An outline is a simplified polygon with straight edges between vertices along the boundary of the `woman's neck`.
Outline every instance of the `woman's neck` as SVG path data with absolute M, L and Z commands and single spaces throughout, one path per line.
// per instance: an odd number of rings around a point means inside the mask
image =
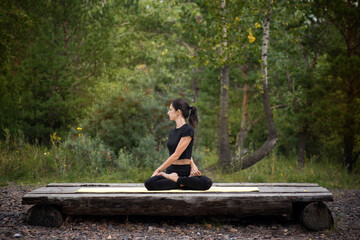
M 179 118 L 175 120 L 176 124 L 176 128 L 179 128 L 185 124 L 186 124 L 186 120 L 182 117 L 179 117 Z

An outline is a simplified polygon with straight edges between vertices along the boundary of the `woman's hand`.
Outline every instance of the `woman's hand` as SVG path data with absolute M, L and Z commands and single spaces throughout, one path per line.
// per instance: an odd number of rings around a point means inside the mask
M 193 161 L 193 159 L 190 164 L 191 168 L 190 172 L 190 176 L 188 177 L 201 176 L 201 173 L 198 168 Z
M 161 171 L 158 169 L 156 169 L 152 175 L 151 177 L 159 175 Z

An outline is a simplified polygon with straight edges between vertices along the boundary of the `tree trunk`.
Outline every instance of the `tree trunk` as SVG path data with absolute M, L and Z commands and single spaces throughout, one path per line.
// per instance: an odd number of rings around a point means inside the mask
M 239 159 L 245 154 L 246 154 L 246 150 L 244 149 L 243 149 L 248 133 L 250 129 L 246 127 L 247 123 L 247 108 L 249 91 L 249 87 L 246 83 L 243 90 L 244 92 L 242 110 L 242 118 L 241 127 L 236 139 L 236 141 L 232 156 L 232 161 L 230 162 L 234 162 Z
M 297 158 L 298 162 L 302 169 L 305 166 L 306 152 L 307 128 L 303 126 L 303 127 L 300 128 L 302 129 L 298 134 L 297 153 Z M 296 114 L 300 114 L 300 109 L 297 98 L 295 96 L 293 99 L 293 107 L 294 111 Z M 293 81 L 290 76 L 290 75 L 287 71 L 287 77 L 289 84 L 291 93 L 293 94 L 295 93 L 295 89 Z M 307 58 L 308 57 L 304 55 L 305 60 L 308 64 Z M 305 124 L 304 123 L 300 123 L 301 125 L 307 125 L 307 121 Z M 309 63 L 308 66 L 309 68 Z
M 196 73 L 200 72 L 199 71 L 199 67 L 198 69 L 197 67 L 192 77 L 192 86 L 194 98 L 194 102 L 195 104 L 198 100 L 198 96 L 199 88 L 197 84 L 197 80 Z
M 353 166 L 355 163 L 357 159 L 353 156 L 353 152 L 355 144 L 355 129 L 356 123 L 354 113 L 356 112 L 356 108 L 354 102 L 354 97 L 355 99 L 353 92 L 355 90 L 350 87 L 347 89 L 349 89 L 346 93 L 346 99 L 347 97 L 346 106 L 344 124 L 343 128 L 344 128 L 343 140 L 344 148 L 344 164 L 346 165 L 348 172 L 352 172 L 353 168 Z M 347 83 L 349 86 L 349 79 Z
M 277 133 L 274 122 L 270 104 L 270 99 L 268 89 L 267 66 L 267 56 L 269 40 L 270 19 L 271 9 L 271 4 L 272 0 L 269 0 L 268 4 L 268 8 L 265 17 L 263 26 L 264 26 L 262 50 L 261 65 L 262 89 L 262 98 L 267 127 L 268 133 L 268 137 L 265 143 L 258 149 L 254 152 L 249 155 L 234 162 L 233 164 L 241 169 L 248 168 L 262 159 L 272 150 L 275 145 L 277 141 Z
M 230 161 L 229 134 L 228 120 L 229 110 L 229 70 L 230 68 L 228 64 L 223 64 L 220 69 L 220 76 L 221 80 L 220 87 L 220 105 L 218 127 L 218 154 L 220 166 L 227 168 L 230 166 Z M 226 54 L 223 48 L 227 46 L 227 39 L 226 41 L 227 34 L 226 23 L 224 18 L 222 18 L 223 26 L 223 40 L 222 45 L 220 49 L 220 56 L 225 63 L 227 60 Z M 221 0 L 220 5 L 222 11 L 225 11 L 226 4 L 226 0 Z
M 353 166 L 356 162 L 358 155 L 353 153 L 354 148 L 355 144 L 356 124 L 356 98 L 358 94 L 357 84 L 358 76 L 348 75 L 345 80 L 346 82 L 346 106 L 344 122 L 344 133 L 343 137 L 344 151 L 344 162 L 347 168 L 348 172 L 352 172 Z M 348 15 L 346 18 L 346 26 L 345 30 L 346 34 L 344 35 L 347 45 L 347 54 L 350 62 L 350 58 L 354 57 L 358 57 L 359 42 L 360 36 L 359 30 L 359 26 L 357 23 L 357 19 L 352 18 Z M 350 8 L 356 7 L 359 11 L 359 5 L 356 5 L 349 0 L 347 0 L 347 7 Z
M 302 169 L 305 165 L 305 156 L 306 140 L 306 136 L 304 132 L 302 131 L 299 136 L 298 142 L 297 157 L 298 162 Z
M 230 162 L 230 158 L 229 137 L 228 119 L 229 103 L 229 67 L 230 66 L 226 65 L 220 68 L 220 72 L 221 76 L 220 103 L 219 117 L 218 136 L 218 150 L 219 162 L 222 167 L 228 167 Z

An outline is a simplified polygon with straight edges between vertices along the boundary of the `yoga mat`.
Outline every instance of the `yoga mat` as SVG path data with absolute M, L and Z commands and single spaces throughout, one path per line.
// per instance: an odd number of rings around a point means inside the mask
M 164 190 L 149 191 L 144 187 L 83 187 L 76 191 L 76 193 L 149 193 L 153 192 L 170 193 L 176 193 L 197 192 L 257 192 L 259 191 L 258 187 L 212 187 L 208 190 L 184 190 L 182 189 Z

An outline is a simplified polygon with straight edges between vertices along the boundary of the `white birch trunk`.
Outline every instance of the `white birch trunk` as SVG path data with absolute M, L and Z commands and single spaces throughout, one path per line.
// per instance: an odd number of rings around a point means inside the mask
M 247 168 L 253 165 L 264 158 L 272 150 L 275 145 L 277 141 L 277 133 L 273 119 L 273 115 L 271 111 L 270 100 L 268 89 L 267 64 L 267 57 L 269 41 L 270 20 L 271 10 L 271 6 L 272 0 L 269 0 L 268 6 L 263 24 L 263 31 L 261 64 L 261 68 L 262 92 L 264 111 L 266 119 L 268 133 L 268 137 L 265 143 L 258 149 L 249 155 L 244 156 L 239 159 L 234 159 L 233 165 L 240 170 Z

